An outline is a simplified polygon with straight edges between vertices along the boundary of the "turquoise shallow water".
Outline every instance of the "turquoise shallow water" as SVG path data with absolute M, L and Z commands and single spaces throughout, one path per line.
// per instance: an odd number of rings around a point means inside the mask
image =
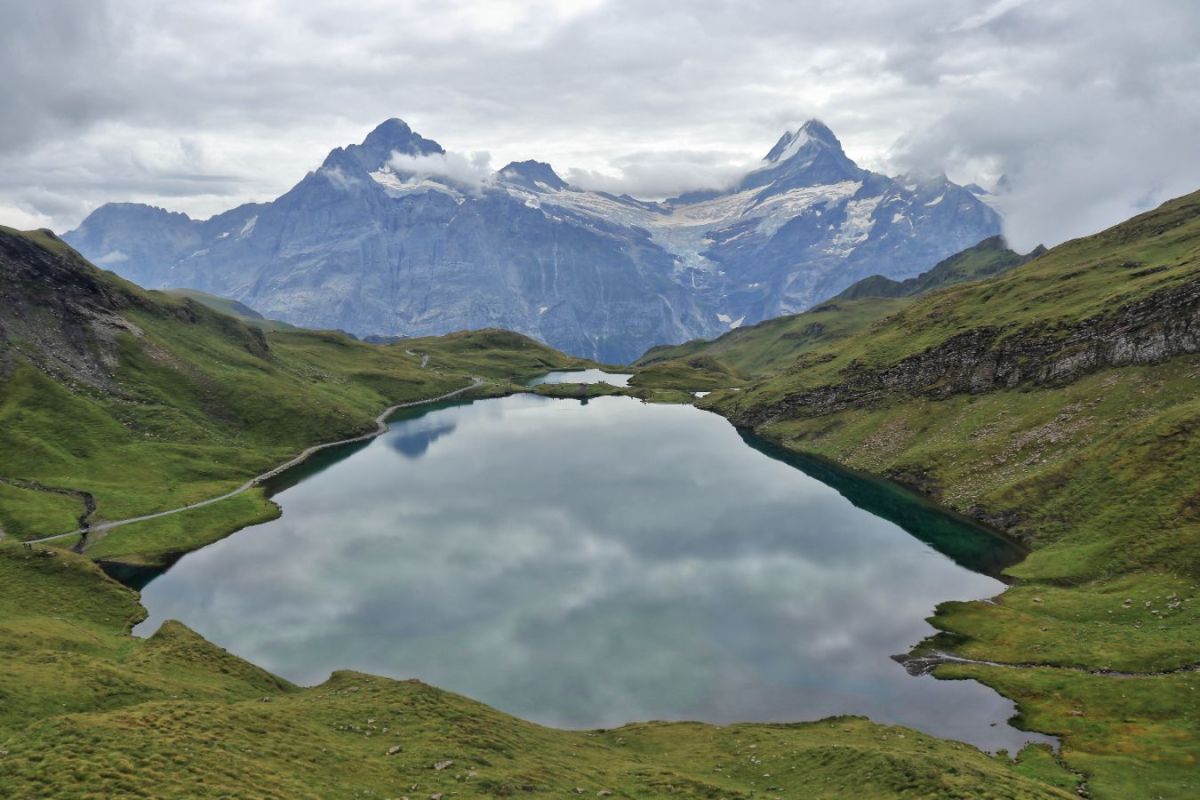
M 146 636 L 167 618 L 179 619 L 222 646 L 300 684 L 320 683 L 332 669 L 349 668 L 402 678 L 415 677 L 537 722 L 585 729 L 647 719 L 793 721 L 851 712 L 996 749 L 1035 738 L 1005 724 L 1013 705 L 980 684 L 911 676 L 891 659 L 933 631 L 923 620 L 941 600 L 990 597 L 1004 588 L 992 574 L 1019 555 L 1011 544 L 945 515 L 885 484 L 781 453 L 739 433 L 719 417 L 686 406 L 650 405 L 617 396 L 577 402 L 524 395 L 414 411 L 394 421 L 389 433 L 296 471 L 275 487 L 283 516 L 185 556 L 142 590 L 150 616 L 137 630 Z

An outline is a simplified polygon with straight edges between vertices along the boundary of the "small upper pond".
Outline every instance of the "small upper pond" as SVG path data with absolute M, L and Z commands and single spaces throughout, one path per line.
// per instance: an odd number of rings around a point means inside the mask
M 696 719 L 714 722 L 807 720 L 835 714 L 863 714 L 994 749 L 1047 738 L 1020 732 L 1005 724 L 1014 706 L 981 684 L 911 676 L 892 659 L 933 631 L 923 619 L 943 600 L 989 597 L 1004 588 L 991 574 L 1019 556 L 1010 544 L 937 511 L 890 486 L 748 441 L 720 417 L 686 406 L 648 405 L 620 396 L 577 402 L 525 395 L 437 407 L 396 418 L 387 434 L 300 468 L 274 489 L 284 515 L 184 557 L 142 590 L 149 617 L 137 630 L 147 636 L 166 618 L 179 619 L 220 645 L 295 682 L 312 685 L 340 667 L 427 681 L 543 724 L 587 728 L 651 719 Z
M 626 387 L 633 374 L 619 373 L 610 373 L 597 369 L 586 369 L 571 371 L 554 371 L 538 377 L 530 381 L 527 385 L 532 386 L 548 383 L 552 384 L 563 383 L 598 383 L 603 382 L 616 387 Z

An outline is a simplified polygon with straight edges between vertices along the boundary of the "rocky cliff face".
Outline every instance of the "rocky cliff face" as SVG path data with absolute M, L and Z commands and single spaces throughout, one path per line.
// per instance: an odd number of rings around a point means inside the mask
M 529 334 L 568 352 L 614 362 L 628 362 L 652 345 L 712 336 L 741 325 L 801 310 L 872 273 L 902 280 L 999 231 L 999 218 L 975 194 L 944 179 L 893 179 L 863 170 L 847 157 L 831 130 L 815 120 L 781 138 L 757 169 L 730 191 L 695 194 L 656 204 L 568 186 L 546 163 L 516 162 L 481 181 L 459 175 L 439 144 L 419 136 L 400 120 L 388 120 L 359 144 L 333 150 L 319 168 L 274 202 L 242 206 L 203 222 L 140 205 L 105 205 L 64 238 L 90 259 L 150 288 L 186 287 L 234 298 L 273 318 L 305 326 L 341 328 L 361 335 L 425 335 L 466 328 L 503 327 Z
M 108 387 L 117 356 L 117 336 L 129 327 L 120 313 L 136 303 L 136 298 L 122 291 L 89 267 L 82 269 L 80 259 L 47 231 L 26 235 L 0 228 L 0 378 L 8 374 L 18 359 L 28 360 L 47 373 L 69 383 Z
M 95 269 L 48 230 L 21 233 L 0 227 L 0 380 L 7 376 L 18 362 L 25 361 L 73 389 L 90 387 L 103 390 L 109 397 L 123 395 L 114 377 L 120 355 L 120 338 L 126 334 L 140 339 L 144 333 L 129 317 L 128 312 L 136 310 L 160 316 L 170 315 L 186 323 L 195 323 L 201 315 L 257 357 L 267 358 L 268 348 L 262 333 L 190 302 L 174 303 L 155 302 L 146 293 L 111 274 Z
M 1010 389 L 1024 384 L 1042 386 L 1062 385 L 1104 368 L 1160 362 L 1172 357 L 1200 352 L 1200 280 L 1193 280 L 1067 327 L 1049 328 L 1034 326 L 1013 331 L 988 326 L 972 329 L 885 368 L 870 369 L 854 363 L 842 371 L 843 382 L 792 394 L 780 402 L 746 411 L 734 417 L 736 425 L 755 426 L 780 417 L 820 416 L 853 407 L 870 407 L 898 397 L 911 396 L 940 399 L 955 395 Z

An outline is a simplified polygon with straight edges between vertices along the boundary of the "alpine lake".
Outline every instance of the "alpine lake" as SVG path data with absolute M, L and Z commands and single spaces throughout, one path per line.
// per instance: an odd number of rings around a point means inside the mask
M 1027 741 L 1055 741 L 1008 725 L 1014 704 L 979 683 L 910 675 L 896 659 L 935 630 L 924 620 L 941 601 L 988 598 L 1004 590 L 999 571 L 1022 557 L 1020 548 L 889 483 L 774 447 L 738 430 L 716 415 L 689 406 L 646 404 L 628 397 L 569 400 L 517 395 L 503 398 L 439 404 L 400 411 L 377 439 L 325 451 L 276 478 L 268 488 L 283 514 L 183 557 L 141 588 L 149 616 L 134 632 L 148 636 L 166 619 L 178 619 L 226 649 L 298 684 L 319 684 L 335 669 L 353 669 L 402 679 L 416 678 L 545 725 L 590 729 L 646 720 L 790 722 L 851 713 L 1014 754 Z M 628 376 L 588 373 L 552 373 L 538 381 L 606 381 L 621 385 Z

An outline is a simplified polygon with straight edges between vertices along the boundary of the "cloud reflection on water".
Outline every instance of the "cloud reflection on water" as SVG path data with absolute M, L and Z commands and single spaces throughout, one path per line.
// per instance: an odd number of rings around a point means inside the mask
M 626 398 L 601 398 L 588 405 L 520 396 L 446 408 L 400 422 L 380 440 L 276 496 L 285 514 L 186 557 L 143 591 L 150 618 L 138 630 L 148 634 L 165 618 L 179 618 L 222 646 L 299 683 L 316 683 L 337 667 L 422 679 L 545 724 L 592 728 L 648 718 L 785 721 L 856 712 L 989 746 L 1012 746 L 1029 737 L 1003 724 L 1013 705 L 979 684 L 912 677 L 890 659 L 932 632 L 923 619 L 942 600 L 987 597 L 1003 589 L 995 579 L 964 569 L 887 521 L 857 508 L 824 483 L 749 447 L 723 419 L 688 407 L 644 405 Z

